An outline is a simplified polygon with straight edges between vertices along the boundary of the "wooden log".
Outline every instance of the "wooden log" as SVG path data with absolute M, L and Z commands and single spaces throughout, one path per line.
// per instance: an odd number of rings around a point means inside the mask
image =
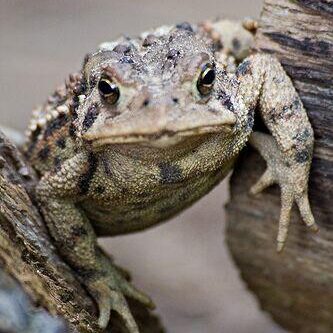
M 62 261 L 50 239 L 42 218 L 35 204 L 32 188 L 36 185 L 37 178 L 16 147 L 0 132 L 0 312 L 4 302 L 13 307 L 20 309 L 21 313 L 9 313 L 15 316 L 35 319 L 31 312 L 29 301 L 18 306 L 17 296 L 20 292 L 17 287 L 13 288 L 6 275 L 6 273 L 17 280 L 34 305 L 44 307 L 51 315 L 57 315 L 67 323 L 68 329 L 57 330 L 57 332 L 65 332 L 96 333 L 101 332 L 97 324 L 97 316 L 95 304 L 77 280 L 75 274 L 68 265 Z M 142 333 L 159 333 L 163 331 L 158 319 L 143 306 L 137 303 L 130 302 L 130 307 Z M 14 325 L 15 319 L 12 326 L 8 329 L 9 318 L 0 315 L 0 332 L 26 333 L 31 332 Z M 105 332 L 120 333 L 127 332 L 122 321 L 113 313 L 111 323 Z M 9 299 L 5 288 L 16 290 Z M 50 317 L 44 317 L 45 321 L 54 322 Z
M 250 290 L 256 294 L 263 309 L 269 312 L 278 323 L 285 328 L 294 332 L 303 332 L 320 333 L 333 332 L 333 0 L 265 0 L 255 43 L 255 50 L 267 52 L 276 55 L 293 81 L 307 110 L 315 132 L 315 148 L 309 186 L 310 200 L 315 218 L 320 227 L 320 232 L 316 235 L 309 233 L 304 226 L 299 223 L 301 220 L 296 207 L 293 213 L 290 232 L 285 250 L 282 254 L 277 254 L 275 242 L 280 209 L 280 193 L 277 185 L 254 197 L 249 196 L 249 188 L 259 177 L 265 169 L 265 163 L 250 147 L 240 158 L 231 179 L 231 198 L 227 208 L 227 241 L 231 252 Z

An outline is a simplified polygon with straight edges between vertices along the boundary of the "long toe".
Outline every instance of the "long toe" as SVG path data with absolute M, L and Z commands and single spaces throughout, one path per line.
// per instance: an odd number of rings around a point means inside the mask
M 110 318 L 111 307 L 110 298 L 108 290 L 105 290 L 105 293 L 101 294 L 103 293 L 98 294 L 101 295 L 97 299 L 98 306 L 99 310 L 99 316 L 98 323 L 101 328 L 105 329 L 107 326 L 109 322 Z
M 129 283 L 126 284 L 126 285 L 122 287 L 122 290 L 125 295 L 134 299 L 138 301 L 146 306 L 151 309 L 155 309 L 155 305 L 154 303 L 149 296 L 139 290 L 133 286 Z
M 277 241 L 277 247 L 276 249 L 278 253 L 281 253 L 283 251 L 285 244 L 285 242 L 279 241 Z
M 316 232 L 320 229 L 318 226 L 315 222 L 311 209 L 308 197 L 308 192 L 306 191 L 296 200 L 300 213 L 304 222 L 309 228 L 311 231 Z
M 123 320 L 129 332 L 130 333 L 139 333 L 139 329 L 129 308 L 126 300 L 122 293 L 118 291 L 111 290 L 110 294 L 111 310 L 113 310 L 119 314 Z
M 266 169 L 266 170 L 264 173 L 256 183 L 251 187 L 250 192 L 251 194 L 255 195 L 261 192 L 265 189 L 273 184 L 274 184 L 275 180 L 270 169 Z
M 291 211 L 293 203 L 293 198 L 290 189 L 286 188 L 282 188 L 281 191 L 281 208 L 277 240 L 278 244 L 277 247 L 277 251 L 280 252 L 282 251 L 288 235 L 290 220 Z

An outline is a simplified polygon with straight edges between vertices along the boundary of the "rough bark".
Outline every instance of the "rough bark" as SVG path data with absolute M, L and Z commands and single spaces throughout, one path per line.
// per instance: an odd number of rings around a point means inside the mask
M 75 278 L 75 273 L 62 261 L 52 243 L 34 201 L 32 189 L 38 179 L 16 147 L 0 132 L 0 331 L 13 333 L 30 332 L 27 327 L 32 327 L 32 332 L 38 332 L 35 325 L 43 325 L 44 329 L 55 325 L 55 331 L 50 330 L 47 332 L 92 332 L 101 332 L 96 323 L 96 308 L 89 296 Z M 152 332 L 157 333 L 163 331 L 157 318 L 140 305 L 131 301 L 130 305 L 142 332 L 148 333 Z M 106 332 L 118 333 L 126 331 L 119 318 L 113 313 L 111 325 Z M 36 317 L 36 311 L 37 307 L 44 307 L 51 315 L 57 315 L 67 323 L 67 328 L 45 313 Z M 24 318 L 26 327 L 17 327 L 18 320 L 15 316 Z M 21 287 L 14 284 L 9 276 L 16 279 Z M 21 288 L 30 298 L 22 301 L 24 297 Z M 4 311 L 10 307 L 20 311 Z M 11 324 L 10 330 L 6 325 Z M 10 294 L 8 290 L 14 290 Z
M 295 207 L 286 249 L 280 255 L 275 252 L 275 241 L 280 208 L 279 188 L 274 186 L 255 198 L 248 194 L 250 186 L 256 181 L 265 169 L 265 162 L 250 148 L 242 155 L 232 176 L 231 183 L 231 200 L 227 207 L 227 238 L 229 247 L 247 285 L 257 296 L 263 309 L 269 312 L 277 322 L 287 329 L 296 332 L 333 332 L 333 326 L 333 179 L 333 0 L 301 0 L 297 1 L 281 0 L 266 0 L 264 5 L 254 49 L 274 54 L 279 58 L 285 69 L 293 80 L 306 108 L 315 132 L 315 148 L 309 186 L 310 199 L 316 220 L 320 227 L 320 234 L 313 236 L 300 222 L 300 217 Z

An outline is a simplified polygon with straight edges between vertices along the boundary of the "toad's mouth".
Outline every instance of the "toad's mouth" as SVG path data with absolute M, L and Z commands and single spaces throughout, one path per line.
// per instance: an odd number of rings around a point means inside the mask
M 232 124 L 225 124 L 217 125 L 201 126 L 179 131 L 163 130 L 158 132 L 144 133 L 136 133 L 112 135 L 113 134 L 107 135 L 107 133 L 101 136 L 95 137 L 92 136 L 83 138 L 87 141 L 95 148 L 99 148 L 108 145 L 136 144 L 159 148 L 164 148 L 175 145 L 186 139 L 210 134 L 219 133 L 226 135 L 230 135 L 232 132 L 234 127 Z

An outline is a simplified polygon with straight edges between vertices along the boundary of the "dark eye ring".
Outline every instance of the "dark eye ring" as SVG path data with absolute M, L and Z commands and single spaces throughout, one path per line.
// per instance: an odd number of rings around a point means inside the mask
M 197 88 L 201 95 L 205 96 L 209 94 L 211 91 L 215 82 L 216 74 L 214 66 L 210 63 L 208 63 L 203 66 L 197 82 Z
M 101 96 L 110 104 L 115 104 L 118 100 L 120 96 L 120 92 L 118 86 L 113 82 L 108 79 L 104 78 L 101 78 L 98 84 L 98 89 Z

